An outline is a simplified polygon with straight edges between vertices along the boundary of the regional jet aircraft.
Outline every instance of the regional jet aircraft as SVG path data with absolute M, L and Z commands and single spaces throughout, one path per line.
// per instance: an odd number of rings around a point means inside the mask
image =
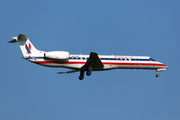
M 91 52 L 90 55 L 81 55 L 69 54 L 69 52 L 65 51 L 53 51 L 47 52 L 41 51 L 36 49 L 27 37 L 26 34 L 19 34 L 19 36 L 17 37 L 13 37 L 13 40 L 8 43 L 13 43 L 18 42 L 23 55 L 23 58 L 33 63 L 49 67 L 61 67 L 65 68 L 72 69 L 72 70 L 65 72 L 58 72 L 58 74 L 80 72 L 79 80 L 83 80 L 84 78 L 84 73 L 85 71 L 87 76 L 90 76 L 92 71 L 100 71 L 116 69 L 145 69 L 156 70 L 156 77 L 159 77 L 158 71 L 165 71 L 168 67 L 164 64 L 155 60 L 150 57 L 146 56 L 129 56 L 113 55 L 107 56 L 109 55 L 99 55 L 95 52 Z

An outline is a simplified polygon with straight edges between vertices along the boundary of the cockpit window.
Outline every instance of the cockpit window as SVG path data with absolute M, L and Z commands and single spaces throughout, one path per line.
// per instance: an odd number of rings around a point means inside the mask
M 151 61 L 156 61 L 154 59 L 150 58 L 148 59 Z

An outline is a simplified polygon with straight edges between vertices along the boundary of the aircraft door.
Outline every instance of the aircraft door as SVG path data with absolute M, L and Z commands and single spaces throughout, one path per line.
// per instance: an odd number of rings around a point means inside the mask
M 140 59 L 138 59 L 138 65 L 140 65 Z
M 139 59 L 135 59 L 135 65 L 136 67 L 140 65 L 140 60 Z

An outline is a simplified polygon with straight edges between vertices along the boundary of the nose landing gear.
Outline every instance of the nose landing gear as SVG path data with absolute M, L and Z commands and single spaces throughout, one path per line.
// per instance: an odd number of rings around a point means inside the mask
M 156 77 L 157 77 L 161 76 L 158 74 L 158 70 L 156 70 Z
M 159 77 L 159 74 L 156 74 L 156 77 Z

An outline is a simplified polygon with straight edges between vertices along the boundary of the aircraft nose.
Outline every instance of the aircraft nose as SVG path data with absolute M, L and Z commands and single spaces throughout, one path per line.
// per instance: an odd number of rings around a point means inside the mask
M 166 66 L 166 70 L 167 69 L 170 67 Z
M 163 64 L 166 69 L 170 68 L 167 66 L 167 65 Z
M 166 65 L 162 63 L 163 67 L 163 68 L 167 69 L 170 68 Z

